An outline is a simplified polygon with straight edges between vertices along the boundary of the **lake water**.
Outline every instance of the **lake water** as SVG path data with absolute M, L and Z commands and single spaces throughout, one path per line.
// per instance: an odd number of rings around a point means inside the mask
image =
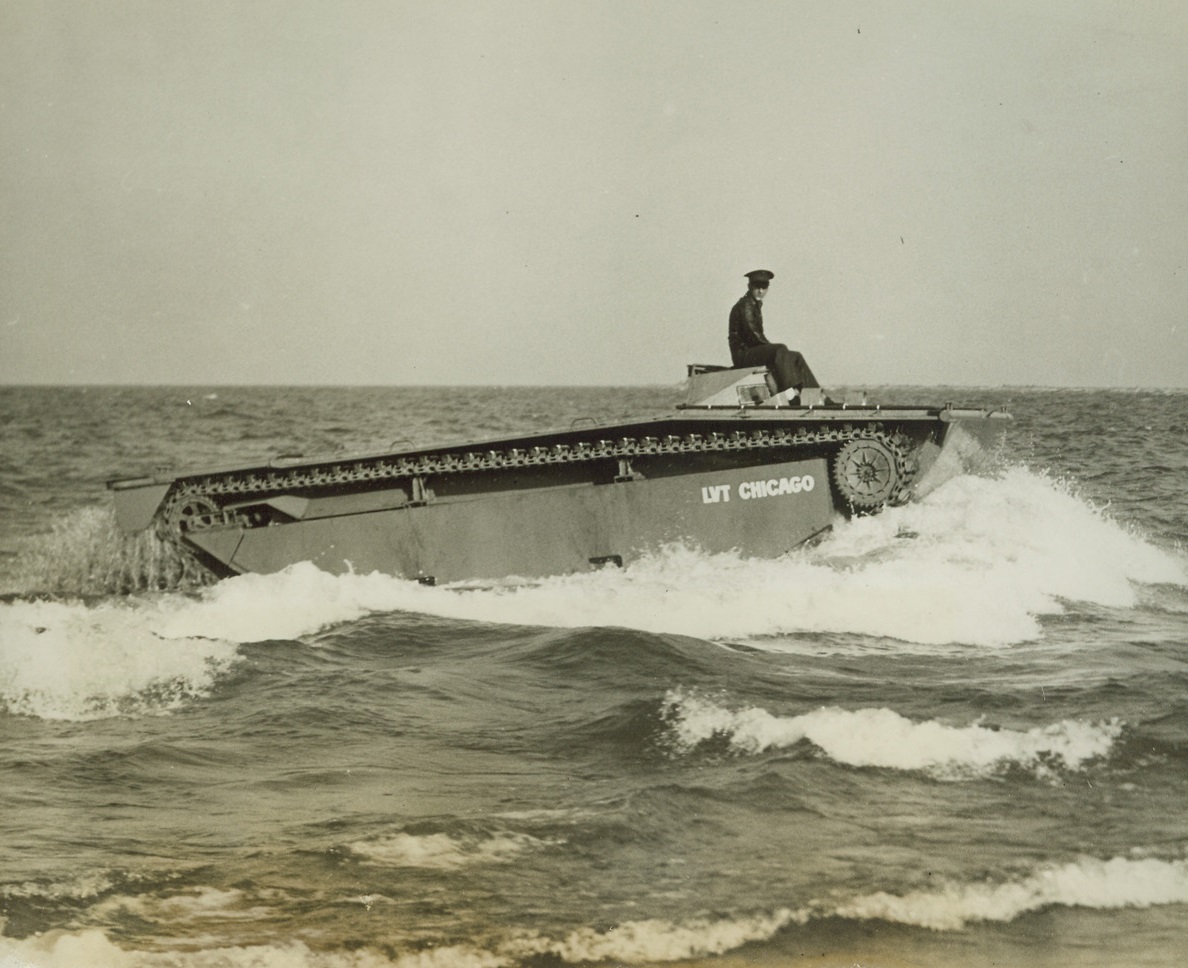
M 6 388 L 0 399 L 0 966 L 236 968 L 546 968 L 571 964 L 761 966 L 1172 966 L 1188 952 L 1188 392 L 871 388 L 874 400 L 1005 405 L 1013 412 L 1010 456 L 983 476 L 956 477 L 921 502 L 841 524 L 821 543 L 771 562 L 672 546 L 630 567 L 536 581 L 430 587 L 375 573 L 333 577 L 306 566 L 206 585 L 179 571 L 165 552 L 117 536 L 104 480 L 164 464 L 221 466 L 281 453 L 356 452 L 657 412 L 677 399 L 675 388 Z

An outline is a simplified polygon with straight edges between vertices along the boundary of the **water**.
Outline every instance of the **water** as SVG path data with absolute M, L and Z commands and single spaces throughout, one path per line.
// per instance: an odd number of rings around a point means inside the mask
M 674 400 L 674 389 L 0 388 L 0 966 L 410 968 L 651 964 L 746 966 L 1171 966 L 1188 953 L 1188 501 L 1188 392 L 879 390 L 881 400 L 1005 403 L 1014 413 L 1011 459 L 984 477 L 956 477 L 922 502 L 842 525 L 820 545 L 768 563 L 672 546 L 629 568 L 539 581 L 430 587 L 379 575 L 328 576 L 308 566 L 209 585 L 150 542 L 118 537 L 102 481 L 164 463 L 225 465 L 278 453 L 359 451 L 649 412 Z

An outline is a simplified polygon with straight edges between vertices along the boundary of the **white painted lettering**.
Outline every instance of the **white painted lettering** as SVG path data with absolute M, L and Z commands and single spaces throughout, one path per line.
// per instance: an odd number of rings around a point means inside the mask
M 740 483 L 736 489 L 740 500 L 748 500 L 785 495 L 811 492 L 815 487 L 815 478 L 811 475 L 804 475 L 753 481 Z M 725 503 L 730 501 L 730 484 L 720 484 L 701 487 L 702 503 Z
M 703 503 L 724 503 L 729 501 L 730 497 L 730 484 L 721 484 L 717 485 L 703 486 L 701 490 Z

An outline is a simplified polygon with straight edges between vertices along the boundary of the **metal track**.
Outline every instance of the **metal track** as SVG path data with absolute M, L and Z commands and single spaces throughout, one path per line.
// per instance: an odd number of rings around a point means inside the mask
M 219 503 L 238 503 L 250 497 L 363 483 L 389 482 L 455 474 L 578 463 L 643 456 L 725 452 L 742 452 L 809 447 L 876 434 L 889 441 L 880 424 L 866 423 L 817 428 L 775 429 L 650 437 L 588 440 L 550 446 L 481 450 L 469 448 L 410 456 L 377 456 L 297 466 L 184 477 L 176 480 L 158 515 L 158 530 L 172 536 L 184 531 L 234 525 L 253 525 L 244 515 L 216 509 Z M 906 458 L 897 462 L 907 471 Z

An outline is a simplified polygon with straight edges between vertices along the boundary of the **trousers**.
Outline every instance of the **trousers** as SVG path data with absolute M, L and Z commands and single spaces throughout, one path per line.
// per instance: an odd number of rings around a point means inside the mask
M 778 392 L 791 388 L 799 390 L 805 387 L 816 387 L 820 386 L 802 354 L 788 349 L 784 343 L 768 343 L 742 349 L 732 354 L 734 366 L 748 366 L 767 365 L 772 371 L 776 380 Z

